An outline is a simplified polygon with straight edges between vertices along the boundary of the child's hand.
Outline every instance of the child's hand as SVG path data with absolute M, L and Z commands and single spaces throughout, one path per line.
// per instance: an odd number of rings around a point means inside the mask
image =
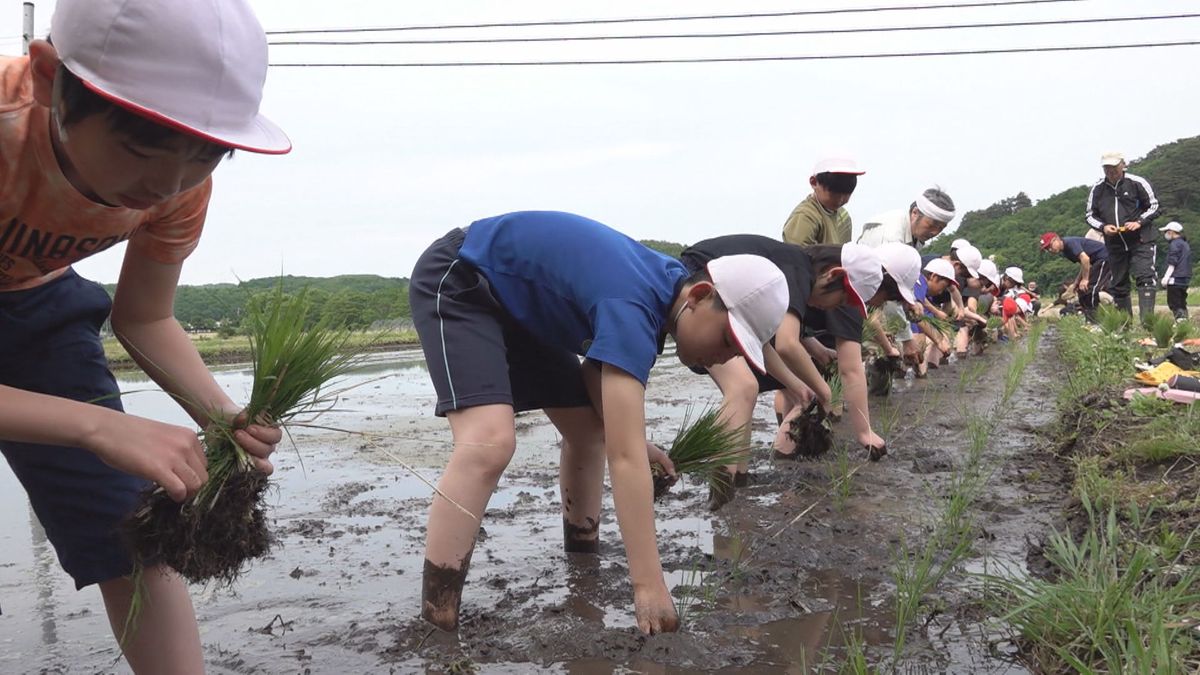
M 661 466 L 673 483 L 678 478 L 673 463 L 666 452 L 654 444 L 647 441 L 646 446 L 649 463 Z
M 635 615 L 639 629 L 644 633 L 652 635 L 665 632 L 676 632 L 679 627 L 679 621 L 673 600 L 666 588 L 665 584 L 660 580 L 657 585 L 649 588 L 635 586 L 634 593 Z
M 199 438 L 193 430 L 121 413 L 112 412 L 103 416 L 95 430 L 83 445 L 94 453 L 107 465 L 130 474 L 152 481 L 162 487 L 173 500 L 180 502 L 194 495 L 208 478 L 205 455 Z
M 282 431 L 278 426 L 258 423 L 250 424 L 245 410 L 233 406 L 223 411 L 235 430 L 233 436 L 235 443 L 250 455 L 257 469 L 267 476 L 273 472 L 273 465 L 268 461 L 268 457 L 275 451 L 277 445 L 282 439 Z

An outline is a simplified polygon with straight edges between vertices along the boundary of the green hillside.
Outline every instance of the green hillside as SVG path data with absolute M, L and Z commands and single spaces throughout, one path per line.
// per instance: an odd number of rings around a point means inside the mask
M 954 237 L 966 237 L 987 255 L 995 254 L 999 267 L 1014 265 L 1024 268 L 1026 280 L 1035 279 L 1047 290 L 1076 274 L 1078 268 L 1061 257 L 1039 252 L 1038 239 L 1043 232 L 1054 231 L 1065 236 L 1083 236 L 1087 227 L 1084 214 L 1089 186 L 1074 187 L 1033 204 L 1024 193 L 1000 201 L 986 209 L 968 212 L 957 230 L 934 241 L 930 250 L 945 253 Z M 1160 227 L 1174 219 L 1182 223 L 1193 247 L 1200 241 L 1200 137 L 1193 137 L 1160 146 L 1141 159 L 1131 163 L 1128 170 L 1149 180 L 1160 201 L 1162 211 L 1154 226 Z M 1160 238 L 1158 267 L 1161 271 L 1165 253 L 1165 240 Z M 1198 272 L 1200 272 L 1200 256 L 1194 255 Z M 1097 180 L 1103 175 L 1097 166 Z

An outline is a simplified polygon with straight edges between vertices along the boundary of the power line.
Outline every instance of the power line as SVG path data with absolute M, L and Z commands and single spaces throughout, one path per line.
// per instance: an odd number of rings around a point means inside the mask
M 828 29 L 679 34 L 531 37 L 395 40 L 292 40 L 271 42 L 271 46 L 345 46 L 518 43 L 669 39 L 752 37 L 904 32 L 992 28 L 1031 27 L 1200 18 L 1200 13 L 1164 15 L 1086 18 L 973 23 Z
M 1031 53 L 1070 52 L 1176 47 L 1200 45 L 1200 40 L 1192 41 L 1164 42 L 1137 44 L 1119 44 L 1008 48 L 947 51 L 896 52 L 849 54 L 760 56 L 756 57 L 712 57 L 644 59 L 582 60 L 425 62 L 303 63 L 272 63 L 270 67 L 285 68 L 404 68 L 455 67 L 624 65 L 720 63 L 848 60 L 981 55 Z
M 498 28 L 612 24 L 761 18 L 874 13 L 894 11 L 915 11 L 937 9 L 965 9 L 981 7 L 995 7 L 1075 2 L 1084 2 L 1088 0 L 992 0 L 990 1 L 964 3 L 948 2 L 933 4 L 787 11 L 783 12 L 747 13 L 707 15 L 691 15 L 667 17 L 635 17 L 627 18 L 506 22 L 466 24 L 420 25 L 383 27 L 367 27 L 316 29 L 299 29 L 266 31 L 267 35 L 288 35 L 312 33 L 346 33 Z

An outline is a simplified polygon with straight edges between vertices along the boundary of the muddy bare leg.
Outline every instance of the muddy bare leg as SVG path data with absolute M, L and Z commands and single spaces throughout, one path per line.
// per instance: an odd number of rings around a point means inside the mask
M 546 409 L 547 415 L 563 437 L 560 456 L 560 484 L 565 552 L 595 554 L 599 549 L 599 528 L 605 463 L 604 438 L 602 421 L 591 407 Z
M 482 514 L 515 450 L 515 436 L 512 407 L 507 405 L 486 405 L 447 413 L 454 439 L 454 450 L 437 488 L 443 496 L 435 495 L 430 511 L 422 586 L 422 617 L 443 630 L 457 629 L 462 591 Z

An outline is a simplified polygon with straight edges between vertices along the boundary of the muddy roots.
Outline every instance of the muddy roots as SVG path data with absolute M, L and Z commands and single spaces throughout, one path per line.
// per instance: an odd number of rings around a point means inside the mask
M 791 420 L 788 435 L 796 445 L 796 454 L 798 458 L 814 458 L 822 456 L 831 449 L 833 442 L 832 426 L 828 417 L 815 401 L 805 412 Z
M 200 509 L 192 499 L 182 504 L 174 502 L 162 489 L 147 490 L 131 518 L 123 524 L 123 534 L 133 558 L 144 567 L 156 564 L 167 564 L 191 583 L 217 582 L 228 585 L 237 580 L 247 562 L 268 552 L 276 540 L 268 529 L 261 499 L 269 484 L 267 477 L 256 470 L 239 470 L 231 473 L 211 504 Z

